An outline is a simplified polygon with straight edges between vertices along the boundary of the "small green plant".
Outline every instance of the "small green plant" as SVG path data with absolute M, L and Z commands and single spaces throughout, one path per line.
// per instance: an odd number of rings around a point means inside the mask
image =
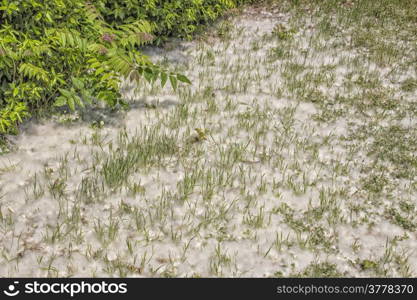
M 319 263 L 313 262 L 305 268 L 303 272 L 296 274 L 294 274 L 298 277 L 313 277 L 317 278 L 322 277 L 326 278 L 331 277 L 341 277 L 342 275 L 338 269 L 337 270 L 337 265 L 333 264 L 329 262 L 325 262 Z
M 371 260 L 366 259 L 362 261 L 359 264 L 362 270 L 366 271 L 371 270 L 373 270 L 377 268 L 379 264 Z
M 296 32 L 296 30 L 294 29 L 289 29 L 284 25 L 279 23 L 273 28 L 272 35 L 278 37 L 278 39 L 283 40 L 287 40 L 291 39 Z
M 231 22 L 227 21 L 222 21 L 224 22 L 221 22 L 218 28 L 217 33 L 220 38 L 225 39 L 230 38 L 231 33 L 233 29 L 233 25 Z
M 195 128 L 196 135 L 195 135 L 191 138 L 191 142 L 196 143 L 196 142 L 200 142 L 206 140 L 207 140 L 207 136 L 206 131 L 200 128 Z

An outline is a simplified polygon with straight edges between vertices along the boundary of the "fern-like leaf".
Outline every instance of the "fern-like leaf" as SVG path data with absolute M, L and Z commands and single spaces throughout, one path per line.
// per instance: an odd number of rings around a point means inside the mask
M 23 63 L 20 65 L 19 72 L 20 72 L 27 77 L 31 79 L 34 79 L 43 81 L 47 83 L 49 82 L 48 74 L 45 70 L 30 63 Z

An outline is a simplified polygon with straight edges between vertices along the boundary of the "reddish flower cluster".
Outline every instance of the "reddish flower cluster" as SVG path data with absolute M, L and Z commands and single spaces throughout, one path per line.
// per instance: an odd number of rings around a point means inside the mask
M 145 42 L 149 42 L 154 40 L 154 36 L 152 34 L 141 32 L 142 33 L 138 33 L 138 36 L 140 40 Z
M 99 48 L 98 52 L 103 55 L 104 53 L 105 55 L 108 51 L 108 49 L 106 47 L 103 46 Z
M 102 37 L 102 40 L 107 42 L 111 42 L 110 43 L 115 39 L 115 35 L 114 34 L 104 33 Z

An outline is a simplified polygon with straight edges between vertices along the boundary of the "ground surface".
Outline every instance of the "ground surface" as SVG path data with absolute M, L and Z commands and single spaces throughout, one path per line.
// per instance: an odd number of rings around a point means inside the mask
M 267 8 L 248 8 L 242 13 L 223 21 L 196 41 L 168 44 L 165 50 L 147 49 L 154 60 L 166 61 L 194 81 L 191 87 L 181 87 L 175 92 L 169 87 L 145 84 L 135 90 L 126 82 L 125 94 L 132 107 L 125 112 L 109 113 L 103 109 L 86 113 L 81 121 L 72 116 L 30 125 L 14 140 L 15 150 L 0 156 L 0 276 L 387 276 L 417 276 L 417 99 L 416 95 L 417 25 L 405 22 L 400 8 L 393 8 L 390 15 L 358 15 L 355 2 L 347 1 L 329 11 L 321 12 L 314 8 L 292 9 L 284 4 Z

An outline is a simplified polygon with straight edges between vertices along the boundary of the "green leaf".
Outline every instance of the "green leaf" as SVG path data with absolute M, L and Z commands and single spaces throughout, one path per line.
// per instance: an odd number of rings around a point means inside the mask
M 153 70 L 152 77 L 151 81 L 154 82 L 158 79 L 160 71 L 158 70 Z
M 168 79 L 168 75 L 164 72 L 161 72 L 161 86 L 164 87 Z
M 75 103 L 81 107 L 85 107 L 84 104 L 79 96 L 75 95 L 74 97 Z
M 143 74 L 145 78 L 148 82 L 152 82 L 153 74 L 151 70 L 149 69 L 145 69 L 145 70 L 144 74 Z
M 39 12 L 35 17 L 35 20 L 38 21 L 42 18 L 42 13 Z
M 45 15 L 47 20 L 48 20 L 49 23 L 53 23 L 53 20 L 49 12 L 48 11 Z
M 81 94 L 84 100 L 85 101 L 90 104 L 92 104 L 92 99 L 91 94 L 87 91 L 83 90 L 82 92 L 81 90 Z
M 59 90 L 64 96 L 68 98 L 72 98 L 73 97 L 73 93 L 65 89 L 60 88 Z
M 101 63 L 97 61 L 94 62 L 90 64 L 90 68 L 94 68 L 94 69 L 102 65 L 101 64 Z
M 101 67 L 97 69 L 95 73 L 96 77 L 97 76 L 106 70 L 102 67 Z
M 64 34 L 60 34 L 61 42 L 62 46 L 65 47 L 66 47 L 66 35 Z
M 177 79 L 174 75 L 170 75 L 169 77 L 172 88 L 173 86 L 174 92 L 177 88 L 177 83 L 178 85 Z
M 105 74 L 101 77 L 102 82 L 103 81 L 106 81 L 107 80 L 112 76 L 114 75 L 111 73 L 107 73 Z
M 73 47 L 75 45 L 74 40 L 74 38 L 72 34 L 71 33 L 67 33 L 69 34 L 66 34 L 68 43 L 69 43 L 69 46 Z
M 84 83 L 79 79 L 75 77 L 73 77 L 72 80 L 73 83 L 76 88 L 81 90 L 84 89 Z
M 191 84 L 191 82 L 186 76 L 181 74 L 177 74 L 177 79 L 182 82 L 186 83 Z

